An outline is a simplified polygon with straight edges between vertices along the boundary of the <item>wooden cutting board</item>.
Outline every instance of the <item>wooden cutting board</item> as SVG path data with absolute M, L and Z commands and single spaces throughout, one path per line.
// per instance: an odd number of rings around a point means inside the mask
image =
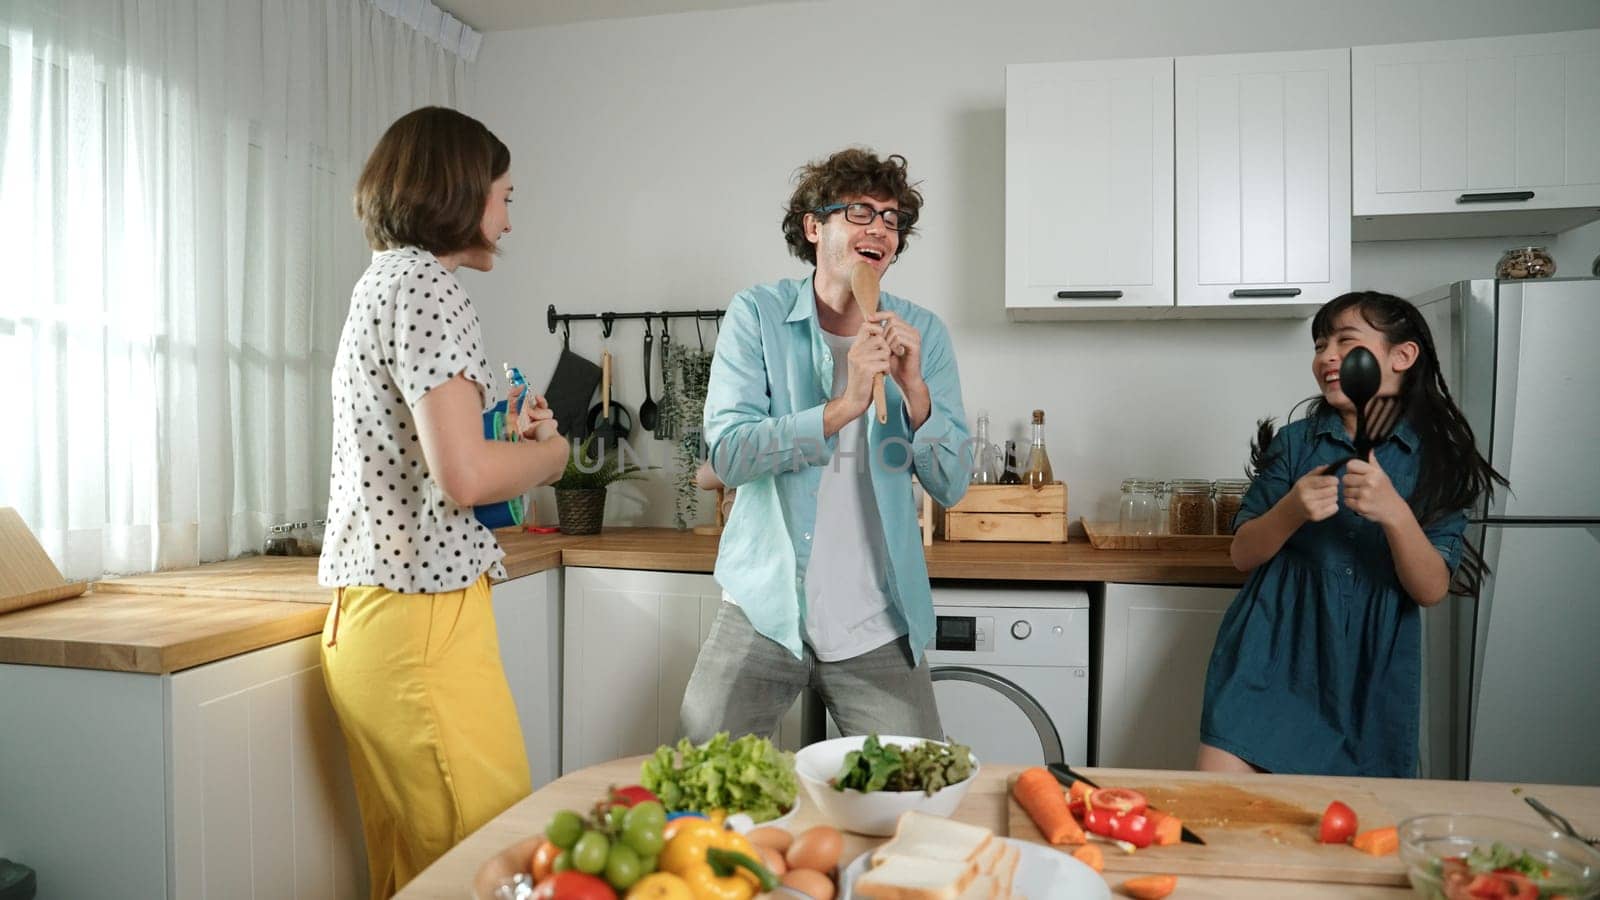
M 81 595 L 87 590 L 87 582 L 68 582 L 61 574 L 14 508 L 0 508 L 0 614 L 15 610 Z
M 1346 845 L 1323 845 L 1315 839 L 1321 815 L 1331 801 L 1342 800 L 1356 812 L 1362 830 L 1396 824 L 1395 819 L 1371 792 L 1267 779 L 1244 788 L 1218 782 L 1200 773 L 1190 776 L 1161 772 L 1158 777 L 1142 778 L 1130 771 L 1130 778 L 1113 783 L 1096 778 L 1102 786 L 1130 787 L 1144 792 L 1154 806 L 1177 815 L 1208 844 L 1203 846 L 1185 843 L 1161 847 L 1152 846 L 1128 855 L 1110 844 L 1101 844 L 1107 872 L 1130 872 L 1404 886 L 1409 884 L 1398 856 L 1374 857 Z M 1010 837 L 1048 845 L 1030 818 L 1009 792 L 1015 776 L 1008 779 L 1008 827 Z

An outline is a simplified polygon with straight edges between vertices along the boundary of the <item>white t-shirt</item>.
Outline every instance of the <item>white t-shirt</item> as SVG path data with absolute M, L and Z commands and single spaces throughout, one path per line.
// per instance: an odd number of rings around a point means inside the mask
M 818 658 L 827 662 L 849 659 L 890 643 L 906 632 L 894 617 L 885 583 L 887 557 L 880 518 L 872 488 L 866 417 L 869 412 L 846 424 L 837 435 L 836 451 L 821 473 L 811 551 L 805 575 L 806 607 L 805 626 L 806 640 Z M 840 396 L 848 380 L 848 353 L 856 338 L 821 332 L 835 360 L 831 396 Z
M 412 410 L 426 393 L 460 373 L 478 385 L 485 408 L 494 383 L 483 355 L 480 322 L 463 288 L 430 252 L 410 247 L 374 253 L 372 262 L 354 289 L 333 367 L 333 449 L 327 522 L 319 568 L 319 583 L 329 586 L 374 585 L 405 593 L 441 593 L 469 587 L 485 572 L 503 579 L 502 552 L 492 532 L 476 520 L 472 509 L 450 501 L 427 469 Z

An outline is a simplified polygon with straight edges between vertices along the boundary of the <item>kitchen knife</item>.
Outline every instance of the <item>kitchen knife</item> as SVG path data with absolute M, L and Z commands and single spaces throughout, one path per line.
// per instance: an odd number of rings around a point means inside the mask
M 1083 782 L 1092 788 L 1098 789 L 1099 785 L 1090 779 L 1082 775 L 1063 763 L 1056 763 L 1052 762 L 1047 765 L 1051 773 L 1063 787 L 1069 787 L 1074 780 Z M 1181 841 L 1188 843 L 1203 845 L 1207 843 L 1186 825 L 1181 829 Z

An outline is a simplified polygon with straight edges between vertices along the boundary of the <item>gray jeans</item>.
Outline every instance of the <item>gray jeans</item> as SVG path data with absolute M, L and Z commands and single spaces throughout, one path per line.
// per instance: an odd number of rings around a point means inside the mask
M 737 604 L 724 602 L 701 649 L 681 707 L 681 722 L 686 736 L 698 744 L 718 733 L 772 735 L 803 688 L 815 688 L 842 735 L 857 735 L 870 733 L 944 739 L 926 657 L 914 666 L 907 639 L 903 637 L 855 658 L 836 662 L 818 661 L 808 646 L 798 660 L 786 648 L 756 631 Z

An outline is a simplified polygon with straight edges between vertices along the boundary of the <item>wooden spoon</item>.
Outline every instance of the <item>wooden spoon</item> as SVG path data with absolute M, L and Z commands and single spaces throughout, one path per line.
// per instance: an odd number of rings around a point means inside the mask
M 852 271 L 851 278 L 852 291 L 865 317 L 877 313 L 879 305 L 879 277 L 877 271 L 866 262 L 857 263 Z M 881 373 L 874 377 L 873 397 L 877 421 L 881 424 L 887 423 L 887 408 L 884 375 Z

